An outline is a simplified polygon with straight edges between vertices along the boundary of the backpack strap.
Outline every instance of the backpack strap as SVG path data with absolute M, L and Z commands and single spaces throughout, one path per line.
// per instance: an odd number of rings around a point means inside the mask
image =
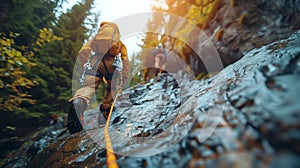
M 97 77 L 102 78 L 104 75 L 100 72 L 86 71 L 85 74 L 86 75 L 96 76 Z
M 120 32 L 119 31 L 117 28 L 114 28 L 114 31 L 112 36 L 112 40 L 114 40 L 116 34 Z
M 88 75 L 95 76 L 101 78 L 104 76 L 102 73 L 97 71 L 97 66 L 101 60 L 102 59 L 98 59 L 94 66 L 90 69 L 86 70 L 84 73 L 84 75 Z
M 102 61 L 103 64 L 107 75 L 105 75 L 105 78 L 108 80 L 112 80 L 113 73 L 109 73 L 108 69 L 104 60 L 103 58 Z

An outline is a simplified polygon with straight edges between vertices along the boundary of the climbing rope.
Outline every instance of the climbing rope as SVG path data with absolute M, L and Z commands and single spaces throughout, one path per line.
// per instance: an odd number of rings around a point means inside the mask
M 104 132 L 104 138 L 106 146 L 106 153 L 107 157 L 106 161 L 107 165 L 108 168 L 117 168 L 119 167 L 116 160 L 116 156 L 115 156 L 111 141 L 108 130 L 110 120 L 113 109 L 115 105 L 117 99 L 120 94 L 121 94 L 122 90 L 123 81 L 122 74 L 122 63 L 123 62 L 119 62 L 120 66 L 119 64 L 116 69 L 119 71 L 120 81 L 120 86 L 118 90 L 114 100 L 110 109 L 108 117 L 105 125 Z M 120 56 L 117 56 L 119 60 L 120 61 Z

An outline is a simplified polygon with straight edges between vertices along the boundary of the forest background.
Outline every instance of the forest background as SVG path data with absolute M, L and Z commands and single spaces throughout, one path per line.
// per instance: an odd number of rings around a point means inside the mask
M 86 0 L 82 3 L 77 3 L 69 10 L 65 11 L 62 6 L 67 0 L 0 0 L 0 24 L 0 139 L 0 148 L 1 152 L 0 159 L 5 157 L 10 152 L 16 149 L 30 138 L 29 136 L 34 132 L 60 117 L 66 116 L 69 106 L 69 100 L 72 95 L 72 75 L 78 52 L 86 40 L 98 30 L 100 12 L 93 12 L 95 0 Z M 231 25 L 248 31 L 240 36 L 246 39 L 246 35 L 250 35 L 249 30 L 255 31 L 263 26 L 251 22 L 251 18 L 260 18 L 256 12 L 250 13 L 239 12 L 236 22 L 231 24 L 226 23 L 226 19 L 216 17 L 214 20 L 221 22 L 228 29 L 214 27 L 211 21 L 220 7 L 222 0 L 155 0 L 151 11 L 168 12 L 182 17 L 204 30 L 210 30 L 214 41 L 225 67 L 243 56 L 239 49 L 232 49 L 240 44 L 230 46 L 231 41 L 225 40 L 234 33 L 228 31 Z M 206 72 L 196 54 L 187 46 L 177 39 L 150 32 L 141 36 L 141 52 L 130 55 L 132 72 L 147 54 L 143 49 L 154 47 L 159 43 L 168 44 L 168 49 L 174 51 L 189 65 L 197 79 L 205 77 Z M 159 15 L 154 15 L 147 25 L 150 28 L 160 31 L 172 24 L 172 20 L 167 21 Z M 299 20 L 292 19 L 298 15 L 293 15 L 295 10 L 299 12 L 299 8 L 288 8 L 289 10 L 278 10 L 290 25 L 296 25 L 293 30 L 299 28 Z M 258 46 L 249 46 L 247 50 L 257 47 L 269 42 L 280 39 L 278 33 L 274 36 L 265 35 L 269 38 L 274 37 L 279 39 L 262 40 L 253 39 L 253 44 Z M 180 24 L 178 34 L 182 34 L 193 40 L 190 28 Z M 278 9 L 271 5 L 270 9 L 266 4 L 277 1 L 263 0 L 261 5 L 262 9 L 268 9 L 272 12 Z M 132 86 L 142 79 L 143 72 L 133 74 Z M 222 52 L 222 47 L 218 48 L 223 35 L 223 43 L 231 50 Z M 228 0 L 230 7 L 236 6 L 236 1 Z M 97 92 L 102 93 L 105 86 L 101 85 Z M 247 1 L 239 1 L 241 7 Z M 100 101 L 102 94 L 97 94 Z M 228 11 L 225 16 L 231 15 Z M 244 26 L 248 19 L 248 25 Z M 288 29 L 288 33 L 293 33 Z M 271 19 L 270 22 L 276 23 Z

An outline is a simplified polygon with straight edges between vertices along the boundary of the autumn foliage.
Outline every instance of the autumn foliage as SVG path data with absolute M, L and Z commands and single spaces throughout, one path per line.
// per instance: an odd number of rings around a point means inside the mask
M 158 31 L 176 27 L 176 33 L 173 37 L 168 35 L 164 34 L 147 33 L 144 39 L 143 48 L 155 47 L 158 43 L 162 43 L 167 49 L 177 53 L 185 62 L 193 67 L 192 62 L 190 61 L 197 59 L 197 57 L 191 48 L 184 42 L 194 40 L 195 36 L 192 32 L 193 32 L 195 28 L 205 29 L 208 27 L 210 20 L 214 17 L 222 2 L 222 0 L 191 0 L 187 1 L 173 0 L 157 0 L 153 8 L 153 12 L 158 12 L 169 13 L 183 18 L 191 24 L 186 24 L 186 22 L 180 23 L 174 23 L 170 20 L 157 16 L 154 14 L 153 18 L 148 22 L 148 28 L 152 30 L 154 26 Z M 205 73 L 205 70 L 198 70 L 202 68 L 196 67 L 198 69 L 194 69 L 195 75 L 201 75 L 201 73 Z M 202 60 L 197 60 L 200 62 Z

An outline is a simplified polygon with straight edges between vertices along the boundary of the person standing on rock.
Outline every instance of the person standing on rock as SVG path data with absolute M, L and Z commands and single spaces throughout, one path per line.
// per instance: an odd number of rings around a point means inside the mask
M 128 78 L 130 69 L 128 58 L 127 50 L 125 45 L 121 42 L 120 37 L 120 33 L 117 25 L 111 22 L 102 22 L 100 25 L 100 29 L 95 37 L 84 45 L 79 52 L 78 56 L 82 64 L 83 68 L 83 74 L 80 82 L 83 87 L 76 91 L 74 95 L 70 100 L 71 105 L 68 114 L 68 129 L 71 134 L 78 132 L 80 132 L 83 128 L 81 123 L 83 123 L 83 114 L 89 104 L 91 97 L 93 96 L 101 81 L 106 81 L 106 89 L 103 98 L 102 103 L 99 108 L 101 113 L 99 115 L 98 122 L 102 114 L 106 120 L 107 119 L 111 106 L 113 99 L 111 91 L 111 83 L 115 69 L 118 68 L 116 64 L 122 64 L 122 75 L 121 73 L 123 85 Z M 91 55 L 92 51 L 96 54 Z
M 159 43 L 155 49 L 154 49 L 152 53 L 154 60 L 154 66 L 156 69 L 156 74 L 155 72 L 156 80 L 154 81 L 158 81 L 160 80 L 160 76 L 163 71 L 166 67 L 167 55 L 166 51 L 161 43 Z M 147 80 L 148 82 L 149 69 L 148 67 L 144 73 L 144 78 L 142 83 L 146 83 Z

